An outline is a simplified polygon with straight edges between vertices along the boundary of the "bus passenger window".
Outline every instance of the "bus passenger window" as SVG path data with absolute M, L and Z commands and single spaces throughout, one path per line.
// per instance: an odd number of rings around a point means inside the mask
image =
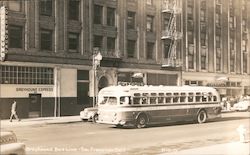
M 136 97 L 134 98 L 133 99 L 133 104 L 140 104 L 140 100 L 141 98 Z
M 196 97 L 196 102 L 200 102 L 201 100 L 201 96 L 196 96 L 195 99 Z
M 193 96 L 189 96 L 188 98 L 188 102 L 193 102 Z
M 217 97 L 215 96 L 213 96 L 213 101 L 217 101 Z
M 207 96 L 202 96 L 202 102 L 206 102 L 207 100 Z
M 120 99 L 120 103 L 121 105 L 126 104 L 131 104 L 130 98 L 128 97 L 121 97 Z
M 158 104 L 163 104 L 164 102 L 164 97 L 158 97 Z
M 144 97 L 142 99 L 142 104 L 147 104 L 147 99 L 148 98 Z
M 208 101 L 210 101 L 211 102 L 213 97 L 212 96 L 208 96 Z
M 175 103 L 179 102 L 179 97 L 174 97 L 173 100 L 174 104 Z
M 181 96 L 180 98 L 180 102 L 185 102 L 186 97 L 185 96 Z
M 151 97 L 150 100 L 150 104 L 156 104 L 156 97 Z
M 171 102 L 171 97 L 167 97 L 166 99 L 166 103 L 171 103 L 172 101 Z

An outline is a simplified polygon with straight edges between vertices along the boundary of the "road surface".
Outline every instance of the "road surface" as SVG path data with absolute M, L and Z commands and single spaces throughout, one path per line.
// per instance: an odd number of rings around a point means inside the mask
M 171 124 L 147 127 L 142 129 L 128 128 L 117 128 L 110 125 L 98 124 L 94 124 L 90 122 L 82 122 L 62 124 L 37 125 L 21 127 L 10 128 L 7 130 L 13 130 L 17 135 L 19 142 L 22 142 L 26 144 L 27 154 L 48 155 L 100 155 L 126 155 L 130 154 L 143 155 L 150 155 L 159 154 L 167 152 L 174 152 L 186 149 L 218 144 L 231 142 L 234 141 L 239 141 L 239 136 L 236 129 L 242 124 L 249 128 L 250 112 L 237 112 L 235 113 L 227 113 L 223 114 L 221 119 L 214 121 L 201 124 L 191 123 L 193 122 L 185 123 Z

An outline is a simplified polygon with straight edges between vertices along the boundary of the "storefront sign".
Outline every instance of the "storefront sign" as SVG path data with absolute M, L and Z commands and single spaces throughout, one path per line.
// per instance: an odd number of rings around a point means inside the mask
M 53 88 L 16 88 L 17 93 L 19 91 L 35 92 L 48 92 L 46 91 L 50 92 L 53 91 Z

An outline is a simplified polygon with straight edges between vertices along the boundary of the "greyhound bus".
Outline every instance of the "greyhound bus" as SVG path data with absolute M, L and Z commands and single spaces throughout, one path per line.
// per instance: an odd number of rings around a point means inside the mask
M 99 92 L 98 97 L 98 123 L 111 124 L 121 127 L 125 125 L 132 125 L 138 128 L 142 128 L 148 125 L 152 124 L 156 124 L 181 121 L 195 120 L 199 123 L 205 123 L 208 119 L 219 118 L 221 115 L 221 111 L 220 98 L 218 93 L 213 87 L 191 86 L 121 86 L 112 86 L 104 88 Z

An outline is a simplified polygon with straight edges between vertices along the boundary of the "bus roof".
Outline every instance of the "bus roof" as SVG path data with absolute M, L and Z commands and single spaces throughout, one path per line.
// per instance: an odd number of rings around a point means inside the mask
M 215 89 L 211 87 L 199 86 L 162 86 L 164 85 L 156 86 L 147 86 L 149 85 L 141 86 L 133 86 L 129 85 L 127 86 L 123 86 L 117 85 L 119 86 L 112 86 L 106 87 L 100 90 L 99 94 L 104 94 L 102 95 L 109 93 L 107 94 L 113 93 L 122 95 L 123 93 L 128 94 L 136 92 L 145 92 L 149 91 L 150 92 L 152 91 L 157 93 L 158 92 L 206 92 L 218 93 Z

